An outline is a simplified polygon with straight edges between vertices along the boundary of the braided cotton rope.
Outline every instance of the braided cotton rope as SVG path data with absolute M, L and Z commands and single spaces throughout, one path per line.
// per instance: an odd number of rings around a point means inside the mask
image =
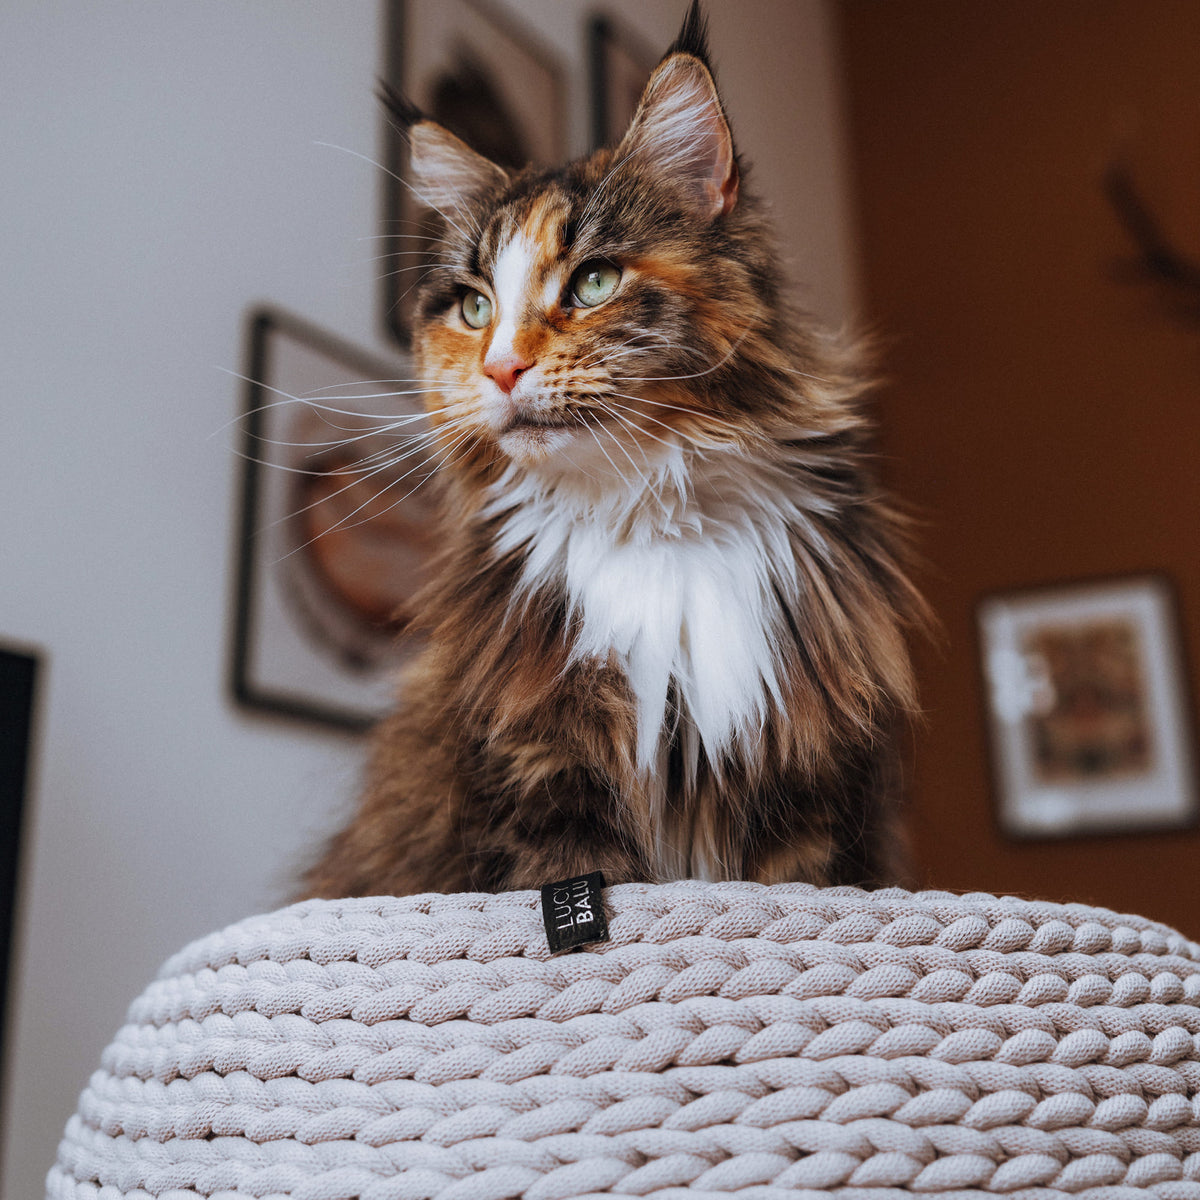
M 1200 947 L 1160 924 L 1092 908 L 976 895 L 780 885 L 678 883 L 607 889 L 612 942 L 587 951 L 550 958 L 534 892 L 308 902 L 243 922 L 183 949 L 135 1003 L 70 1119 L 46 1188 L 52 1200 L 184 1200 L 255 1197 L 297 1200 L 538 1200 L 602 1196 L 890 1199 L 916 1192 L 950 1198 L 995 1193 L 1031 1200 L 1070 1195 L 1109 1200 L 1200 1200 Z

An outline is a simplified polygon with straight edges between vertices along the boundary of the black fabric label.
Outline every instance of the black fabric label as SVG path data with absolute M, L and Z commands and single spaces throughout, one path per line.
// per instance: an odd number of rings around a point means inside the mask
M 603 876 L 599 871 L 543 886 L 540 890 L 544 922 L 550 950 L 555 953 L 590 943 L 608 941 L 609 936 L 602 898 Z

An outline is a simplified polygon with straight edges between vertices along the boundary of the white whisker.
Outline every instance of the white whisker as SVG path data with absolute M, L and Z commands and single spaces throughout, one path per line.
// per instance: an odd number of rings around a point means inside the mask
M 450 216 L 429 202 L 426 197 L 406 179 L 369 156 L 345 147 L 317 140 L 316 145 L 346 153 L 369 164 L 403 185 L 426 207 L 432 209 L 467 240 L 474 240 Z M 474 231 L 477 237 L 479 231 L 476 227 Z
M 668 441 L 654 434 L 617 412 L 617 408 L 655 422 L 671 433 L 675 433 L 671 426 L 647 414 L 639 413 L 633 406 L 621 405 L 612 406 L 601 399 L 596 401 L 615 418 L 636 432 L 638 436 L 643 436 L 671 449 L 675 449 L 678 445 L 678 441 Z
M 307 504 L 272 523 L 272 527 L 296 518 L 311 510 L 336 498 L 367 481 L 401 464 L 405 456 L 392 460 L 386 460 L 371 470 L 360 474 L 338 489 Z M 386 485 L 323 533 L 327 533 L 343 527 L 348 520 L 376 501 L 388 491 L 432 461 L 424 455 L 421 460 L 402 474 L 388 481 Z M 394 507 L 410 496 L 437 471 L 435 466 L 404 495 L 391 503 L 388 507 Z M 307 542 L 293 548 L 289 554 L 305 549 L 315 541 L 315 537 Z M 317 475 L 330 475 L 329 471 L 307 471 L 302 473 Z M 280 464 L 265 464 L 271 466 L 280 466 Z
M 639 403 L 680 412 L 693 417 L 698 415 L 697 410 L 684 406 L 656 400 L 643 396 L 617 392 L 608 393 L 608 395 L 624 399 L 631 400 Z
M 715 363 L 701 371 L 688 374 L 669 376 L 635 377 L 626 377 L 628 382 L 662 382 L 681 381 L 703 377 L 719 369 L 732 358 L 751 331 L 748 329 L 741 334 L 722 358 Z
M 628 481 L 622 472 L 605 450 L 596 430 L 592 425 L 585 425 L 585 427 L 591 434 L 601 452 L 608 461 L 617 477 L 622 480 L 623 484 L 628 485 Z

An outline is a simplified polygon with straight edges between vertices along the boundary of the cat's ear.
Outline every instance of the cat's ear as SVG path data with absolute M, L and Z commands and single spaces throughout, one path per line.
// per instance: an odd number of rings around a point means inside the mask
M 508 183 L 508 175 L 503 169 L 475 151 L 450 131 L 428 118 L 407 99 L 386 85 L 381 85 L 380 98 L 405 133 L 409 144 L 409 171 L 414 194 L 422 203 L 448 217 L 469 207 L 478 197 Z
M 731 133 L 715 83 L 708 56 L 704 19 L 695 0 L 676 40 L 647 83 L 631 125 L 616 152 L 618 161 L 626 156 L 680 184 L 691 209 L 703 219 L 711 220 L 731 210 L 738 200 L 739 171 Z

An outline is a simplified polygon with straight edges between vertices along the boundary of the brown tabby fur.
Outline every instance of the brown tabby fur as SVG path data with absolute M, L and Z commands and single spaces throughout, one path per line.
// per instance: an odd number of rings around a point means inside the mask
M 916 703 L 904 633 L 922 608 L 902 569 L 902 526 L 865 469 L 868 430 L 859 406 L 863 386 L 853 365 L 786 311 L 772 241 L 733 148 L 708 61 L 702 18 L 693 4 L 679 38 L 657 69 L 623 144 L 556 169 L 507 174 L 478 157 L 396 97 L 390 102 L 412 137 L 414 172 L 448 218 L 433 269 L 421 287 L 415 341 L 420 373 L 442 389 L 430 404 L 447 476 L 445 546 L 420 608 L 429 647 L 403 682 L 399 706 L 376 731 L 367 785 L 356 814 L 306 875 L 307 894 L 326 896 L 527 887 L 600 868 L 609 883 L 697 871 L 730 879 L 880 884 L 896 878 L 897 739 Z M 527 499 L 523 481 L 536 477 L 551 502 L 578 484 L 573 454 L 590 453 L 583 475 L 608 461 L 629 497 L 628 513 L 613 522 L 612 545 L 664 533 L 654 505 L 687 505 L 648 465 L 665 442 L 678 447 L 695 478 L 694 508 L 718 510 L 743 461 L 768 480 L 756 493 L 769 506 L 779 488 L 801 498 L 784 536 L 796 585 L 770 584 L 771 650 L 778 687 L 747 735 L 698 746 L 684 685 L 672 675 L 653 770 L 638 749 L 638 699 L 620 653 L 574 655 L 585 619 L 562 576 L 549 571 L 522 583 L 537 532 L 510 546 L 501 536 Z M 538 374 L 539 392 L 508 402 L 484 381 L 492 331 L 468 327 L 457 308 L 467 288 L 493 297 L 497 259 L 516 235 L 535 250 L 509 349 Z M 618 264 L 622 282 L 612 298 L 590 310 L 558 298 L 557 282 L 594 258 Z M 700 149 L 681 160 L 669 124 L 654 123 L 683 93 L 692 98 L 690 133 Z M 544 437 L 549 425 L 566 426 L 574 440 L 564 450 Z

